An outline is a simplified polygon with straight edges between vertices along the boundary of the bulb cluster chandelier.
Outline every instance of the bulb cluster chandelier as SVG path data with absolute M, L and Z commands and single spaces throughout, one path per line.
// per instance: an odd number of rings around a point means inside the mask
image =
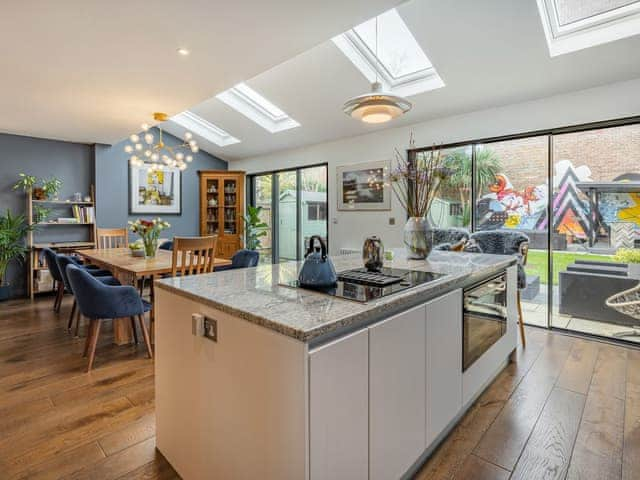
M 148 164 L 151 170 L 160 170 L 166 167 L 173 168 L 177 168 L 183 171 L 193 159 L 192 153 L 196 153 L 200 150 L 192 133 L 188 131 L 184 133 L 184 142 L 175 146 L 169 146 L 164 143 L 162 129 L 158 126 L 159 136 L 156 143 L 155 135 L 150 132 L 150 126 L 146 123 L 141 126 L 143 132 L 140 134 L 132 134 L 129 138 L 129 142 L 124 147 L 124 151 L 130 155 L 129 160 L 131 165 L 138 166 Z M 167 120 L 168 116 L 164 113 L 156 112 L 153 116 L 155 121 L 162 122 Z

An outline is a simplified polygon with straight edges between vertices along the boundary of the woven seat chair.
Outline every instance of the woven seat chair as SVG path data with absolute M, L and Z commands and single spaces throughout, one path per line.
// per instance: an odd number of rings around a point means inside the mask
M 638 285 L 630 289 L 622 291 L 607 298 L 605 302 L 606 306 L 615 310 L 632 318 L 640 321 L 640 282 Z M 640 326 L 633 326 L 632 330 L 615 333 L 613 337 L 640 336 Z

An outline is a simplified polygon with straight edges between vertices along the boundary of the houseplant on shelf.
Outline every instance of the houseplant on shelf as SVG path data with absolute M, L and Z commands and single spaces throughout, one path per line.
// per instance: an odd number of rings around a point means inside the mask
M 395 154 L 397 166 L 392 171 L 389 177 L 395 195 L 403 207 L 407 211 L 408 219 L 404 227 L 404 244 L 409 259 L 425 259 L 430 252 L 431 244 L 427 239 L 427 232 L 428 226 L 426 217 L 442 183 L 451 174 L 443 163 L 440 150 L 434 146 L 430 151 L 417 152 L 412 157 L 406 158 L 396 149 Z M 412 135 L 410 139 L 410 149 L 415 148 L 415 143 Z
M 156 218 L 152 220 L 147 220 L 139 219 L 134 222 L 130 221 L 128 222 L 130 230 L 140 236 L 144 247 L 144 252 L 145 258 L 154 258 L 156 254 L 160 232 L 170 227 L 170 224 L 160 218 Z
M 42 179 L 42 188 L 45 193 L 47 200 L 56 200 L 61 187 L 62 187 L 62 181 L 56 177 L 52 177 L 46 180 Z
M 252 250 L 258 250 L 261 246 L 261 242 L 260 238 L 267 235 L 267 231 L 263 230 L 269 226 L 260 219 L 260 215 L 262 211 L 262 207 L 247 206 L 247 213 L 243 218 L 245 226 L 245 236 L 246 234 L 245 248 Z
M 37 200 L 41 200 L 45 199 L 45 193 L 42 187 L 36 186 L 39 180 L 35 176 L 23 173 L 19 173 L 19 179 L 13 186 L 13 190 L 22 189 L 26 193 L 32 196 L 33 199 Z
M 13 260 L 24 261 L 28 249 L 23 241 L 25 237 L 34 227 L 27 225 L 24 215 L 12 215 L 10 210 L 7 209 L 6 214 L 0 217 L 0 301 L 8 299 L 10 292 L 10 286 L 6 280 L 6 273 L 9 265 Z

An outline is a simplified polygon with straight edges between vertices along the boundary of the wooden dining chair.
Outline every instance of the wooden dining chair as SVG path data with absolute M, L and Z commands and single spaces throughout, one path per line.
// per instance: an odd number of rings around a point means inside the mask
M 127 228 L 97 228 L 97 249 L 120 248 L 124 248 L 128 247 L 128 232 Z
M 217 241 L 217 236 L 207 236 L 203 237 L 174 237 L 173 243 L 172 260 L 172 276 L 180 276 L 206 273 L 211 273 L 214 269 L 214 264 Z

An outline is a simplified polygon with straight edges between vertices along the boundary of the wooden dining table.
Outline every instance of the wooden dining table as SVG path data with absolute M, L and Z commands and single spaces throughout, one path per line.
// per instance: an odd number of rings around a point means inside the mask
M 134 257 L 129 248 L 110 248 L 108 249 L 87 249 L 79 250 L 75 252 L 89 263 L 112 272 L 113 276 L 119 280 L 121 284 L 136 286 L 141 279 L 151 279 L 151 292 L 153 292 L 153 278 L 172 273 L 172 251 L 158 250 L 154 258 Z M 131 322 L 127 319 L 114 319 L 114 343 L 120 345 L 130 343 L 132 339 Z M 214 258 L 214 272 L 216 267 L 231 265 L 231 260 L 220 258 Z M 149 314 L 153 319 L 153 308 Z M 177 263 L 180 267 L 180 256 Z

